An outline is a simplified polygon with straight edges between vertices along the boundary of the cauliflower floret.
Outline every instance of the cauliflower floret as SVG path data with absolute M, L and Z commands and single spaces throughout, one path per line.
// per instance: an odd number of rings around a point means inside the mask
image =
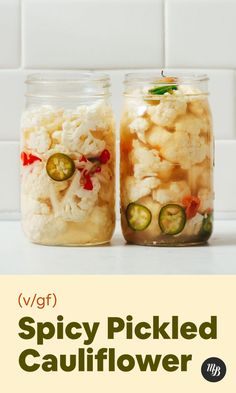
M 80 106 L 73 110 L 68 109 L 64 113 L 63 118 L 66 123 L 70 123 L 70 126 L 77 127 L 81 124 L 86 124 L 88 130 L 104 129 L 108 128 L 113 121 L 113 115 L 111 107 L 103 101 L 101 101 L 89 106 Z
M 138 116 L 143 116 L 147 111 L 147 103 L 143 100 L 140 90 L 135 90 L 130 93 L 134 96 L 134 99 L 130 98 L 127 99 L 125 103 L 125 111 L 124 116 L 126 116 L 128 120 L 132 120 L 136 118 Z
M 114 224 L 115 217 L 112 215 L 108 205 L 102 206 L 95 206 L 93 209 L 93 214 L 86 218 L 85 222 L 77 222 L 75 228 L 75 243 L 79 240 L 80 244 L 93 243 L 98 242 L 103 242 L 107 240 L 112 235 Z M 103 232 L 100 228 L 104 228 Z
M 186 95 L 197 95 L 202 94 L 202 91 L 198 88 L 192 85 L 179 85 L 178 88 L 178 92 L 183 94 Z
M 70 123 L 63 123 L 63 129 L 61 137 L 62 143 L 65 147 L 71 151 L 86 155 L 95 156 L 99 155 L 104 149 L 106 144 L 105 141 L 95 138 L 90 132 L 86 123 L 82 124 L 78 127 L 72 127 Z
M 169 142 L 160 149 L 161 155 L 167 160 L 173 163 L 178 164 L 184 169 L 189 169 L 193 165 L 202 162 L 206 157 L 208 149 L 204 138 L 199 136 L 194 133 L 189 132 L 185 131 L 177 131 L 173 133 Z
M 21 126 L 26 129 L 34 127 L 38 128 L 43 127 L 50 126 L 48 125 L 54 124 L 57 119 L 62 117 L 63 113 L 63 109 L 57 109 L 49 105 L 43 105 L 39 107 L 33 107 L 25 111 L 22 116 Z
M 188 184 L 184 181 L 179 181 L 175 182 L 171 182 L 161 185 L 157 190 L 153 190 L 152 193 L 153 200 L 154 200 L 160 203 L 160 204 L 164 204 L 172 202 L 174 203 L 178 202 L 182 202 L 183 197 L 187 195 L 191 194 L 190 188 L 189 188 Z
M 146 139 L 145 138 L 145 132 L 148 128 L 149 127 L 149 123 L 145 118 L 141 117 L 136 117 L 130 124 L 130 129 L 131 133 L 136 133 L 138 137 L 141 141 L 145 143 Z
M 200 164 L 194 165 L 189 169 L 188 174 L 188 182 L 190 185 L 192 192 L 192 194 L 196 194 L 199 188 L 211 188 L 213 182 L 212 171 L 210 166 L 208 160 L 205 160 L 204 162 Z
M 130 158 L 133 164 L 134 170 L 134 174 L 135 178 L 140 179 L 147 177 L 153 177 L 157 176 L 161 178 L 165 178 L 169 177 L 173 167 L 170 163 L 166 161 L 161 159 L 157 150 L 153 149 L 149 149 L 138 141 L 134 139 L 133 144 L 133 149 L 130 154 Z
M 106 104 L 104 101 L 100 101 L 88 107 L 87 119 L 90 124 L 90 129 L 96 130 L 97 129 L 106 129 L 110 127 L 110 126 L 113 122 L 113 114 L 111 106 Z
M 137 180 L 135 177 L 129 176 L 128 176 L 125 181 L 125 188 L 127 196 L 127 203 L 131 202 L 136 201 L 141 198 L 150 194 L 153 189 L 159 186 L 161 182 L 158 178 L 154 177 L 148 177 L 141 180 Z
M 198 196 L 200 200 L 200 203 L 199 212 L 203 214 L 208 210 L 214 209 L 213 208 L 213 193 L 207 188 L 201 188 L 198 193 Z
M 31 216 L 35 214 L 40 215 L 47 215 L 51 214 L 51 210 L 49 206 L 46 202 L 46 199 L 44 203 L 42 200 L 33 199 L 31 196 L 23 194 L 21 197 L 21 203 L 22 213 L 24 217 Z
M 49 193 L 50 179 L 48 176 L 43 162 L 36 161 L 35 163 L 29 166 L 22 168 L 22 193 L 30 196 L 35 199 L 40 198 L 47 199 L 50 195 Z
M 179 117 L 178 118 L 175 123 L 175 130 L 178 132 L 188 132 L 192 134 L 195 133 L 197 136 L 204 128 L 204 123 L 198 118 L 191 114 L 187 114 Z
M 185 114 L 187 106 L 185 98 L 180 96 L 176 98 L 168 94 L 162 98 L 160 104 L 154 106 L 154 105 L 149 106 L 147 111 L 153 123 L 157 125 L 169 127 L 173 127 L 175 119 L 179 116 Z
M 92 211 L 97 200 L 100 187 L 99 180 L 94 176 L 92 180 L 93 184 L 93 190 L 85 190 L 80 183 L 81 174 L 77 171 L 74 176 L 70 186 L 62 200 L 58 202 L 58 199 L 54 189 L 53 189 L 51 185 L 51 200 L 56 217 L 61 217 L 65 220 L 70 221 L 82 221 L 88 217 Z
M 206 113 L 210 114 L 210 110 L 209 106 L 208 101 L 206 98 L 202 98 L 202 97 L 200 98 L 192 98 L 190 102 L 189 100 L 188 107 L 189 111 L 196 116 L 202 118 Z
M 201 214 L 197 213 L 194 217 L 188 220 L 187 221 L 183 230 L 180 234 L 176 235 L 176 237 L 181 235 L 182 236 L 194 236 L 198 235 L 201 229 L 203 220 L 203 216 Z
M 33 214 L 35 215 L 30 215 L 25 219 L 23 221 L 23 228 L 26 234 L 33 242 L 37 242 L 48 243 L 48 239 L 56 238 L 66 232 L 67 227 L 67 223 L 58 217 L 56 218 L 52 215 L 41 215 Z
M 51 143 L 51 139 L 48 133 L 45 129 L 45 128 L 42 127 L 38 129 L 38 130 L 30 132 L 28 137 L 25 141 L 25 144 L 27 148 L 40 154 L 45 153 L 50 147 Z
M 164 128 L 159 126 L 153 126 L 151 129 L 146 132 L 145 137 L 147 143 L 154 147 L 160 147 L 166 144 L 169 140 L 172 134 Z

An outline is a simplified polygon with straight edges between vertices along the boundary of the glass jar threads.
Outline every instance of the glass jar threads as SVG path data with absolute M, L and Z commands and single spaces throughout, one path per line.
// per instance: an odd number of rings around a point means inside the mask
M 26 107 L 22 117 L 21 128 L 21 205 L 23 229 L 28 238 L 33 242 L 49 245 L 93 245 L 106 243 L 110 241 L 115 227 L 115 130 L 113 113 L 110 103 L 110 80 L 106 74 L 89 73 L 59 74 L 32 75 L 27 78 Z
M 212 233 L 213 217 L 213 138 L 211 114 L 208 101 L 207 83 L 208 79 L 206 75 L 173 76 L 167 77 L 163 75 L 134 73 L 125 75 L 124 108 L 121 124 L 120 147 L 121 154 L 120 175 L 121 199 L 121 220 L 123 234 L 127 242 L 144 245 L 193 245 L 206 242 Z

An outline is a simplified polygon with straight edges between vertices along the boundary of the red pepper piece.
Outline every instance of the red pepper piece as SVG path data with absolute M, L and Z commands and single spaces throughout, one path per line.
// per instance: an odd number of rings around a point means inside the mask
M 101 164 L 105 164 L 109 161 L 110 157 L 110 153 L 106 148 L 101 154 L 99 158 L 99 160 Z
M 98 173 L 102 172 L 101 171 L 101 167 L 97 167 L 92 171 L 91 172 L 90 171 L 91 175 Z
M 200 205 L 200 200 L 199 198 L 195 196 L 189 195 L 190 196 L 185 196 L 182 201 L 183 205 L 184 205 L 187 219 L 190 219 L 194 217 L 197 213 L 198 209 Z
M 34 163 L 36 161 L 42 161 L 40 158 L 31 154 L 29 154 L 28 159 L 28 163 L 29 165 Z
M 42 161 L 39 157 L 35 156 L 30 153 L 31 154 L 28 154 L 24 152 L 21 153 L 21 158 L 23 166 L 31 165 L 32 164 L 36 161 Z
M 83 155 L 82 155 L 79 160 L 79 162 L 87 162 L 87 158 Z
M 93 190 L 93 183 L 92 183 L 90 175 L 85 173 L 84 175 L 85 181 L 84 185 L 83 186 L 84 189 L 87 190 Z
M 27 165 L 28 164 L 28 160 L 27 155 L 25 152 L 21 152 L 21 159 L 23 166 Z

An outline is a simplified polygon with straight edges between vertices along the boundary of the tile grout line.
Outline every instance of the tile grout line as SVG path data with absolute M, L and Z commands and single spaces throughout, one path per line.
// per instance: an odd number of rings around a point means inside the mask
M 23 32 L 24 19 L 23 14 L 23 0 L 20 0 L 20 8 L 21 14 L 20 14 L 21 30 L 20 38 L 21 42 L 21 71 L 24 71 L 23 62 L 24 47 Z
M 166 67 L 166 0 L 163 0 L 163 52 L 164 66 L 164 70 Z

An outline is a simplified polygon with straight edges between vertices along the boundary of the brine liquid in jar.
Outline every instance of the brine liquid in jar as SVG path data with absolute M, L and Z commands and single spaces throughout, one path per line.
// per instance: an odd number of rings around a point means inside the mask
M 214 157 L 212 123 L 211 113 L 208 101 L 207 83 L 208 79 L 206 75 L 168 76 L 152 74 L 126 74 L 124 98 L 124 108 L 121 123 L 120 146 L 120 155 L 121 221 L 123 234 L 127 242 L 142 245 L 168 245 L 172 246 L 185 245 L 195 245 L 205 243 L 211 235 L 213 226 L 213 173 Z
M 21 129 L 21 206 L 23 230 L 28 238 L 33 242 L 48 245 L 91 245 L 107 243 L 111 239 L 115 225 L 115 130 L 113 113 L 109 100 L 109 78 L 106 74 L 86 73 L 78 73 L 65 76 L 58 73 L 54 75 L 35 75 L 29 76 L 26 82 L 27 87 L 26 96 L 26 107 L 22 116 Z

